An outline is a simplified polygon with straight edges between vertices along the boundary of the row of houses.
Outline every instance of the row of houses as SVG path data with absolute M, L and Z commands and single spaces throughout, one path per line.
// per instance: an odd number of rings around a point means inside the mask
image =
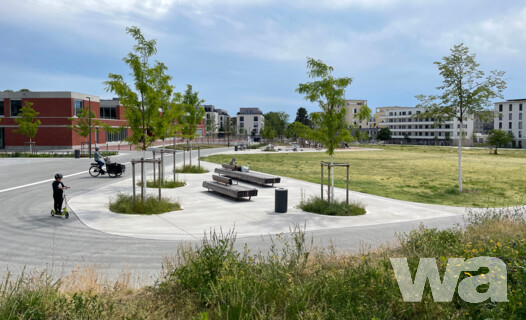
M 416 115 L 423 112 L 423 108 L 394 106 L 376 108 L 375 113 L 371 118 L 360 121 L 357 116 L 363 106 L 367 106 L 367 100 L 347 100 L 345 105 L 346 111 L 346 120 L 349 125 L 357 126 L 362 131 L 368 132 L 371 140 L 381 128 L 389 128 L 392 133 L 392 142 L 397 143 L 436 145 L 454 144 L 458 142 L 461 123 L 456 119 L 444 122 L 437 126 L 434 118 L 417 118 Z M 462 123 L 464 135 L 464 140 L 468 143 L 483 143 L 491 129 L 500 129 L 513 134 L 517 148 L 526 148 L 526 139 L 523 127 L 523 112 L 526 99 L 513 99 L 494 103 L 494 111 L 490 119 L 481 114 L 464 118 Z
M 103 127 L 103 123 L 115 128 L 126 126 L 127 122 L 125 116 L 124 107 L 117 98 L 111 99 L 102 99 L 98 96 L 75 92 L 42 92 L 21 91 L 17 92 L 0 92 L 0 149 L 24 149 L 27 145 L 28 139 L 24 136 L 15 132 L 19 125 L 14 121 L 20 114 L 22 108 L 27 101 L 33 103 L 33 108 L 39 113 L 37 118 L 41 123 L 34 140 L 37 149 L 65 149 L 80 148 L 88 140 L 69 128 L 72 123 L 71 119 L 76 117 L 79 110 L 88 108 L 96 115 L 93 119 L 101 124 L 93 130 L 91 139 L 94 144 L 119 144 L 131 133 L 130 129 L 124 129 L 119 132 L 106 132 Z M 212 133 L 227 132 L 234 134 L 259 136 L 264 124 L 263 112 L 258 108 L 241 108 L 235 117 L 231 118 L 225 110 L 219 109 L 211 105 L 203 106 L 206 115 L 198 126 L 197 135 L 204 136 L 207 132 L 207 124 L 213 122 Z M 231 126 L 236 129 L 230 131 Z

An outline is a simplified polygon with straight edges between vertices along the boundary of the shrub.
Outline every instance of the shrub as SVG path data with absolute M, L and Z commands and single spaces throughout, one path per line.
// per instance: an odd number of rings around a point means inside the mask
M 161 188 L 176 188 L 181 187 L 186 185 L 186 181 L 181 181 L 175 180 L 177 181 L 169 180 L 164 180 L 162 184 L 161 183 Z M 147 180 L 146 185 L 147 188 L 158 188 L 159 186 L 159 182 L 157 179 L 155 182 L 152 180 Z M 143 182 L 139 181 L 136 186 L 141 186 Z
M 351 203 L 347 204 L 346 201 L 336 201 L 336 200 L 329 204 L 326 200 L 321 199 L 320 197 L 316 196 L 317 197 L 312 197 L 307 200 L 303 199 L 300 203 L 300 208 L 305 211 L 324 215 L 339 216 L 353 216 L 362 215 L 366 213 L 366 211 L 363 204 L 357 203 Z
M 110 210 L 117 213 L 134 214 L 145 214 L 143 215 L 158 214 L 174 211 L 181 210 L 181 208 L 178 202 L 174 202 L 166 198 L 162 198 L 160 201 L 157 196 L 147 195 L 145 200 L 141 202 L 141 197 L 137 195 L 135 209 L 133 203 L 133 196 L 120 193 L 112 198 L 111 197 L 109 206 Z
M 197 174 L 206 173 L 209 171 L 202 167 L 186 165 L 184 167 L 176 169 L 176 173 L 180 173 Z

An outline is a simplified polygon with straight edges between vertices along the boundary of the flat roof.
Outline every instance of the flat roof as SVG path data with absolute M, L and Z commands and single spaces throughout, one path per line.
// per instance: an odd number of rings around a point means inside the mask
M 15 92 L 0 92 L 0 98 L 16 99 L 31 98 L 66 98 L 84 100 L 88 100 L 88 96 L 94 102 L 100 102 L 100 98 L 99 96 L 82 93 L 67 91 L 27 91 L 21 92 L 20 90 Z

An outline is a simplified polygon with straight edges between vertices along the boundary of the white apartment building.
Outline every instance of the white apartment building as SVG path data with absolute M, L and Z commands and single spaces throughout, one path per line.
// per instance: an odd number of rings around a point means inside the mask
M 357 125 L 361 129 L 372 128 L 376 128 L 376 119 L 366 119 L 360 122 L 356 115 L 360 112 L 362 107 L 367 105 L 367 100 L 346 100 L 344 108 L 346 109 L 346 123 L 351 126 L 352 125 Z
M 237 113 L 236 118 L 237 134 L 260 135 L 261 131 L 264 126 L 264 119 L 263 112 L 258 108 L 240 108 L 240 111 Z
M 210 120 L 215 125 L 214 132 L 215 133 L 219 132 L 222 127 L 225 131 L 226 129 L 228 121 L 230 121 L 230 117 L 226 111 L 222 109 L 216 108 L 215 106 L 211 105 L 204 105 L 203 107 L 205 110 L 205 127 Z
M 526 142 L 524 124 L 526 120 L 523 115 L 524 111 L 524 106 L 526 106 L 526 99 L 514 99 L 510 100 L 507 100 L 503 102 L 497 102 L 494 104 L 495 112 L 499 114 L 494 120 L 494 128 L 510 132 L 514 135 L 516 146 L 520 148 L 526 148 Z
M 430 118 L 426 119 L 420 119 L 414 118 L 415 115 L 423 112 L 423 108 L 409 107 L 384 107 L 376 109 L 379 114 L 380 127 L 386 127 L 390 129 L 392 133 L 392 140 L 400 143 L 404 142 L 416 144 L 423 144 L 444 145 L 448 144 L 448 139 L 450 144 L 456 144 L 460 135 L 460 122 L 456 119 L 448 121 L 436 126 L 434 124 L 434 119 Z M 471 144 L 471 138 L 473 133 L 474 123 L 473 119 L 467 118 L 463 120 L 464 141 Z

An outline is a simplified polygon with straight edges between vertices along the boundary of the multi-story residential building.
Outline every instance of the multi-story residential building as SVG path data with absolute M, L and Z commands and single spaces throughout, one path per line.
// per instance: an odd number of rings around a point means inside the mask
M 230 125 L 230 117 L 227 111 L 222 109 L 216 109 L 218 120 L 218 130 L 225 131 L 227 130 Z
M 126 126 L 124 111 L 118 100 L 102 100 L 97 96 L 73 92 L 0 92 L 0 99 L 0 144 L 0 148 L 17 149 L 23 149 L 29 139 L 22 135 L 14 132 L 18 126 L 14 120 L 18 117 L 26 101 L 33 103 L 33 108 L 39 113 L 37 117 L 41 122 L 34 140 L 36 149 L 76 148 L 87 140 L 66 126 L 73 124 L 70 118 L 75 118 L 79 109 L 91 108 L 95 115 L 94 119 L 114 127 Z M 124 139 L 129 133 L 129 128 L 117 134 L 106 133 L 102 127 L 92 133 L 92 143 L 99 144 Z
M 507 100 L 503 102 L 497 102 L 494 104 L 495 112 L 499 114 L 494 118 L 494 128 L 503 130 L 512 133 L 515 138 L 516 146 L 520 148 L 526 148 L 526 141 L 524 125 L 525 120 L 524 115 L 524 107 L 526 104 L 526 99 L 514 99 L 510 100 Z
M 367 100 L 346 100 L 344 108 L 346 109 L 346 123 L 351 126 L 357 125 L 359 129 L 372 128 L 376 127 L 376 120 L 367 119 L 360 121 L 357 116 L 360 112 L 362 107 L 367 106 Z
M 237 133 L 240 134 L 254 135 L 259 136 L 264 126 L 264 119 L 263 112 L 258 108 L 240 108 L 240 110 L 236 116 Z
M 404 142 L 418 144 L 427 144 L 444 145 L 450 142 L 454 144 L 457 143 L 460 136 L 460 122 L 456 119 L 444 122 L 435 126 L 435 119 L 432 118 L 420 119 L 414 116 L 424 111 L 423 108 L 409 107 L 382 107 L 381 110 L 382 114 L 379 118 L 381 122 L 381 127 L 386 127 L 390 129 L 392 133 L 392 140 L 395 142 Z M 474 119 L 464 118 L 463 125 L 464 141 L 470 144 L 473 131 Z

